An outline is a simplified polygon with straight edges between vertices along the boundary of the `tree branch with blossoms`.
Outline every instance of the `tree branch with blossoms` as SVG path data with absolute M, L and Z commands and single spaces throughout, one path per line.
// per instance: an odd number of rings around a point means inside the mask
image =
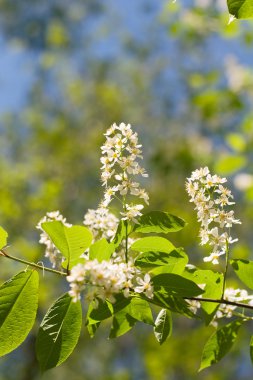
M 224 256 L 223 272 L 198 268 L 187 263 L 189 259 L 183 248 L 177 247 L 168 239 L 168 235 L 180 231 L 186 224 L 184 220 L 167 212 L 159 211 L 144 212 L 144 207 L 149 204 L 149 195 L 140 182 L 149 176 L 140 164 L 142 153 L 137 134 L 129 124 L 112 124 L 105 134 L 105 142 L 101 148 L 101 179 L 104 190 L 103 198 L 97 209 L 89 209 L 84 216 L 83 225 L 72 225 L 57 211 L 49 212 L 38 223 L 37 228 L 40 232 L 40 243 L 46 246 L 45 255 L 53 269 L 15 257 L 7 252 L 7 232 L 0 227 L 0 242 L 1 256 L 24 264 L 28 267 L 0 286 L 0 298 L 7 301 L 0 304 L 0 320 L 8 322 L 0 324 L 1 354 L 9 353 L 21 344 L 34 324 L 38 302 L 39 286 L 37 269 L 63 276 L 71 288 L 54 302 L 41 322 L 36 341 L 36 353 L 42 372 L 59 365 L 69 357 L 78 341 L 82 325 L 82 304 L 86 305 L 86 328 L 92 338 L 105 319 L 111 319 L 110 338 L 116 338 L 130 331 L 138 321 L 152 326 L 155 337 L 161 345 L 170 335 L 172 328 L 172 314 L 203 321 L 207 325 L 214 325 L 215 331 L 204 348 L 200 370 L 220 361 L 233 345 L 242 324 L 253 318 L 244 311 L 253 309 L 253 296 L 245 289 L 227 287 L 228 269 L 230 265 L 236 275 L 249 289 L 253 289 L 253 262 L 239 259 L 230 260 L 230 246 L 238 240 L 231 237 L 231 229 L 236 224 L 241 224 L 240 220 L 235 218 L 232 208 L 234 202 L 232 192 L 224 185 L 228 180 L 211 173 L 207 167 L 194 170 L 186 182 L 186 189 L 195 208 L 200 226 L 200 245 L 210 245 L 211 253 L 203 259 L 206 266 L 212 264 L 219 269 Z M 16 319 L 24 321 L 22 328 L 17 328 L 10 342 L 8 332 Z M 116 215 L 112 211 L 117 205 L 120 209 Z

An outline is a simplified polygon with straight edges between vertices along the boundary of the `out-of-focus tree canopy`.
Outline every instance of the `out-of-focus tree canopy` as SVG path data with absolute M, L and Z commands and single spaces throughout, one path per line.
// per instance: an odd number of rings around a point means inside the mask
M 238 207 L 237 214 L 243 222 L 243 228 L 238 227 L 239 243 L 234 248 L 243 258 L 251 255 L 253 211 L 253 175 L 252 158 L 253 136 L 252 107 L 253 87 L 252 46 L 253 36 L 252 21 L 235 21 L 228 25 L 228 14 L 225 0 L 159 1 L 67 1 L 2 1 L 0 3 L 0 36 L 8 54 L 21 62 L 17 77 L 28 76 L 27 83 L 12 88 L 10 92 L 21 94 L 21 100 L 14 107 L 2 112 L 0 128 L 0 167 L 1 171 L 0 192 L 1 205 L 0 212 L 1 225 L 9 231 L 12 253 L 36 261 L 42 260 L 43 248 L 38 245 L 39 234 L 34 226 L 46 212 L 59 209 L 69 222 L 81 224 L 87 208 L 97 208 L 103 191 L 100 180 L 99 167 L 100 148 L 105 130 L 114 122 L 131 123 L 139 133 L 149 175 L 148 188 L 152 209 L 165 210 L 183 217 L 188 221 L 188 228 L 174 236 L 176 246 L 184 245 L 193 262 L 200 261 L 197 232 L 196 218 L 184 190 L 185 179 L 195 168 L 208 165 L 219 174 L 230 176 L 229 182 L 234 185 Z M 160 348 L 146 329 L 132 332 L 116 341 L 108 341 L 106 327 L 91 341 L 86 334 L 82 337 L 73 357 L 62 366 L 46 374 L 47 379 L 94 379 L 102 380 L 155 379 L 159 380 L 172 379 L 250 379 L 252 371 L 247 354 L 241 349 L 234 360 L 228 360 L 196 376 L 201 349 L 211 330 L 200 334 L 196 322 L 180 320 L 174 336 Z M 1 379 L 39 379 L 38 369 L 33 354 L 33 335 L 24 345 L 13 354 L 1 359 Z M 51 282 L 47 284 L 48 273 L 41 279 L 44 289 L 39 317 L 58 295 Z M 3 281 L 19 264 L 4 263 Z M 241 336 L 241 348 L 247 336 Z M 0 104 L 6 95 L 1 91 Z M 9 69 L 8 74 L 10 78 L 15 74 Z

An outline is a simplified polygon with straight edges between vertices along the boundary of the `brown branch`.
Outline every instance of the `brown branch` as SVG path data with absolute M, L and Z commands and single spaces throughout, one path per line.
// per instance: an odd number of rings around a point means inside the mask
M 230 301 L 223 299 L 215 299 L 207 298 L 189 297 L 182 297 L 186 300 L 195 300 L 201 302 L 208 302 L 212 303 L 223 304 L 235 306 L 244 308 L 253 310 L 253 306 L 247 304 L 231 301 Z

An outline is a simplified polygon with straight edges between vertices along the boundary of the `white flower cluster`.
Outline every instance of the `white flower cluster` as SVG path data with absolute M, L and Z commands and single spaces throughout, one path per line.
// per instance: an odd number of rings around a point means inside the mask
M 138 293 L 144 293 L 147 297 L 152 298 L 153 296 L 153 287 L 150 282 L 151 278 L 147 272 L 143 278 L 140 277 L 140 271 L 136 269 L 132 264 L 120 263 L 119 264 L 107 261 L 98 262 L 95 258 L 95 260 L 88 260 L 83 264 L 78 264 L 72 268 L 69 276 L 67 276 L 67 280 L 70 284 L 71 289 L 69 293 L 75 302 L 80 298 L 80 294 L 82 290 L 92 287 L 92 290 L 88 291 L 86 298 L 90 301 L 95 301 L 95 306 L 99 299 L 103 300 L 107 299 L 111 302 L 115 302 L 115 294 L 122 292 L 125 297 L 129 297 L 131 289 L 132 290 Z
M 66 218 L 65 218 L 61 215 L 59 211 L 55 211 L 53 212 L 48 212 L 39 222 L 36 227 L 38 229 L 42 231 L 40 235 L 40 238 L 39 243 L 46 245 L 45 256 L 46 257 L 48 257 L 51 263 L 53 268 L 59 268 L 64 258 L 62 256 L 60 252 L 55 246 L 50 239 L 45 231 L 43 231 L 42 227 L 42 223 L 53 221 L 58 221 L 62 222 L 65 226 L 69 227 L 73 226 L 72 225 L 66 222 Z
M 187 179 L 186 186 L 187 191 L 191 198 L 190 201 L 196 205 L 198 220 L 201 224 L 200 236 L 201 238 L 201 245 L 208 244 L 213 247 L 210 256 L 203 258 L 206 262 L 210 261 L 214 264 L 219 264 L 219 256 L 224 255 L 227 251 L 229 245 L 237 241 L 239 239 L 232 239 L 229 232 L 233 224 L 241 224 L 240 220 L 234 218 L 234 210 L 228 210 L 228 207 L 234 204 L 232 195 L 230 190 L 223 186 L 223 185 L 227 180 L 216 175 L 211 175 L 208 168 L 206 167 L 193 171 L 190 178 Z
M 189 305 L 189 310 L 190 310 L 195 314 L 196 314 L 198 309 L 201 308 L 201 304 L 200 301 L 196 300 L 186 300 L 186 301 Z M 199 286 L 203 291 L 206 285 L 207 284 L 198 284 L 198 288 Z M 202 298 L 202 295 L 200 295 L 199 298 Z
M 110 213 L 108 209 L 104 207 L 100 207 L 97 209 L 89 209 L 87 213 L 84 215 L 84 219 L 83 223 L 92 233 L 95 239 L 96 240 L 102 238 L 111 239 L 115 235 L 119 221 L 119 220 L 114 214 Z
M 101 168 L 102 172 L 101 176 L 102 182 L 105 187 L 104 198 L 102 202 L 102 207 L 106 207 L 109 205 L 113 198 L 121 196 L 125 210 L 121 214 L 124 219 L 132 220 L 136 222 L 136 217 L 140 216 L 144 206 L 140 204 L 127 203 L 126 197 L 129 195 L 137 197 L 144 200 L 144 202 L 148 205 L 149 197 L 146 191 L 140 187 L 140 184 L 134 180 L 135 176 L 140 175 L 144 177 L 148 176 L 144 169 L 140 166 L 137 160 L 142 158 L 141 146 L 138 142 L 138 137 L 137 133 L 132 131 L 130 124 L 121 123 L 120 125 L 113 124 L 105 133 L 106 141 L 101 148 L 102 152 L 101 162 L 102 166 Z
M 230 301 L 231 302 L 244 303 L 248 305 L 253 306 L 253 295 L 249 295 L 247 291 L 243 289 L 238 289 L 230 288 L 230 287 L 225 289 L 224 296 L 224 300 Z M 213 319 L 212 323 L 216 328 L 217 326 L 217 321 L 215 320 L 222 318 L 231 318 L 233 315 L 233 313 L 238 306 L 234 305 L 224 304 L 220 304 L 218 309 Z M 187 300 L 187 302 L 190 306 L 189 308 L 195 315 L 200 307 L 201 309 L 201 302 L 196 300 Z M 204 289 L 205 285 L 205 284 L 201 285 L 197 285 L 203 289 Z
M 114 263 L 118 263 L 125 262 L 126 243 L 126 239 L 122 239 L 122 240 L 118 249 L 112 255 L 112 259 Z M 136 257 L 136 252 L 135 252 L 128 248 L 138 239 L 128 237 L 127 241 L 128 249 L 128 262 L 133 264 L 134 266 L 134 261 Z
M 252 84 L 252 69 L 251 71 L 249 67 L 244 66 L 238 62 L 236 58 L 233 56 L 228 56 L 225 60 L 225 72 L 227 77 L 228 85 L 229 88 L 236 93 L 240 93 L 238 92 L 245 90 L 243 89 L 251 88 Z M 231 15 L 230 14 L 231 20 L 230 22 L 234 20 L 236 18 Z
M 95 241 L 100 240 L 98 239 L 104 238 L 108 240 L 112 240 L 112 239 L 116 233 L 119 221 L 119 219 L 106 208 L 101 207 L 97 209 L 89 209 L 87 213 L 84 215 L 84 219 L 83 223 L 92 233 Z M 112 254 L 112 259 L 114 263 L 120 263 L 125 261 L 126 240 L 124 238 L 120 245 L 120 249 Z M 135 239 L 128 237 L 128 247 L 134 243 Z M 89 255 L 89 248 L 82 256 L 88 259 Z M 128 258 L 130 262 L 134 263 L 134 258 L 130 255 Z M 128 250 L 128 253 L 132 252 Z
M 224 294 L 224 299 L 228 301 L 235 302 L 245 302 L 249 305 L 253 306 L 253 296 L 248 294 L 248 293 L 245 289 L 240 289 L 226 288 Z M 214 318 L 215 319 L 224 318 L 222 317 L 230 318 L 233 316 L 233 312 L 238 307 L 234 305 L 221 304 L 218 309 Z
M 216 0 L 214 4 L 213 0 L 195 0 L 195 4 L 197 7 L 206 8 L 211 7 L 215 7 L 219 10 L 221 11 L 225 11 L 227 9 L 226 6 L 226 2 L 225 2 L 222 0 Z

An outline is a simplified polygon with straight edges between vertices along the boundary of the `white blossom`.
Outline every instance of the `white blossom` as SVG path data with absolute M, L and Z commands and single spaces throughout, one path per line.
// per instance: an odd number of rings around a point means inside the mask
M 113 260 L 100 262 L 96 259 L 92 260 L 88 260 L 83 264 L 78 264 L 71 269 L 70 275 L 67 276 L 67 280 L 70 284 L 70 289 L 69 293 L 75 302 L 80 298 L 80 292 L 86 290 L 86 297 L 90 302 L 97 299 L 101 299 L 103 301 L 108 300 L 111 302 L 115 302 L 115 295 L 121 292 L 127 299 L 133 290 L 138 293 L 144 293 L 147 297 L 152 298 L 153 294 L 153 287 L 150 282 L 151 280 L 150 275 L 146 273 L 143 279 L 139 270 L 131 263 L 115 263 Z
M 142 145 L 138 141 L 138 137 L 137 133 L 133 131 L 130 124 L 121 123 L 118 125 L 114 123 L 107 131 L 105 134 L 106 140 L 101 148 L 102 156 L 100 160 L 102 164 L 101 169 L 102 170 L 101 177 L 102 183 L 105 188 L 104 197 L 102 203 L 103 207 L 108 207 L 112 200 L 117 197 L 121 197 L 125 209 L 127 201 L 129 203 L 128 196 L 132 202 L 133 196 L 143 200 L 147 205 L 149 201 L 149 197 L 146 191 L 140 187 L 140 183 L 135 180 L 136 176 L 141 175 L 143 178 L 148 176 L 144 168 L 142 168 L 137 160 L 143 158 L 141 149 Z M 136 217 L 141 215 L 139 205 L 136 205 L 138 209 L 134 210 L 128 208 L 124 214 L 124 219 L 135 220 Z
M 125 212 L 121 212 L 121 216 L 122 214 L 123 216 L 122 220 L 131 220 L 135 222 L 136 223 L 138 223 L 137 217 L 142 215 L 140 211 L 145 207 L 141 204 L 131 205 L 126 204 L 126 210 Z
M 240 220 L 234 217 L 234 211 L 229 209 L 230 206 L 234 205 L 233 196 L 230 190 L 223 185 L 228 180 L 217 175 L 212 175 L 207 167 L 206 167 L 195 170 L 192 174 L 190 178 L 187 178 L 186 185 L 186 189 L 190 197 L 190 202 L 195 203 L 195 209 L 197 212 L 197 218 L 201 225 L 199 236 L 201 237 L 201 245 L 208 244 L 212 246 L 212 251 L 210 255 L 204 258 L 204 262 L 212 262 L 214 265 L 219 264 L 219 257 L 227 253 L 229 245 L 237 241 L 230 236 L 230 228 L 235 224 L 241 224 Z
M 186 300 L 186 301 L 189 305 L 189 308 L 195 315 L 200 307 L 201 309 L 201 302 L 197 300 Z M 199 286 L 203 291 L 206 285 L 205 283 L 203 284 L 198 284 L 198 288 Z M 189 264 L 187 264 L 187 267 L 190 269 L 194 269 L 195 267 Z M 202 298 L 202 295 L 199 295 L 199 298 Z
M 99 238 L 103 238 L 110 239 L 115 235 L 117 228 L 119 220 L 114 214 L 110 213 L 106 207 L 100 207 L 97 209 L 89 209 L 87 213 L 84 216 L 84 222 L 83 220 L 84 225 L 88 227 L 92 233 L 95 239 Z M 113 187 L 109 190 L 113 192 Z M 109 194 L 108 192 L 108 196 L 110 196 Z
M 216 0 L 214 3 L 213 0 L 195 0 L 195 5 L 202 8 L 214 7 L 214 6 L 219 10 L 221 11 L 225 11 L 227 9 L 226 6 L 226 2 L 225 2 L 222 0 Z
M 238 189 L 242 191 L 244 191 L 252 187 L 253 185 L 253 176 L 252 174 L 244 173 L 238 173 L 234 178 L 234 186 Z
M 225 254 L 225 251 L 215 251 L 211 253 L 210 256 L 206 257 L 205 256 L 203 260 L 206 262 L 213 262 L 211 263 L 215 265 L 219 264 L 219 257 Z
M 243 289 L 234 289 L 230 287 L 225 289 L 224 295 L 224 299 L 228 301 L 240 303 L 252 304 L 253 299 L 253 295 L 249 295 L 247 291 Z M 214 318 L 214 320 L 217 319 L 225 317 L 230 319 L 233 315 L 233 313 L 237 307 L 236 305 L 220 304 L 219 308 L 218 309 Z
M 140 286 L 136 286 L 134 290 L 138 293 L 145 293 L 145 295 L 149 298 L 153 298 L 153 287 L 150 282 L 151 280 L 150 275 L 147 273 L 146 273 L 143 279 L 139 277 L 136 279 L 139 285 Z

